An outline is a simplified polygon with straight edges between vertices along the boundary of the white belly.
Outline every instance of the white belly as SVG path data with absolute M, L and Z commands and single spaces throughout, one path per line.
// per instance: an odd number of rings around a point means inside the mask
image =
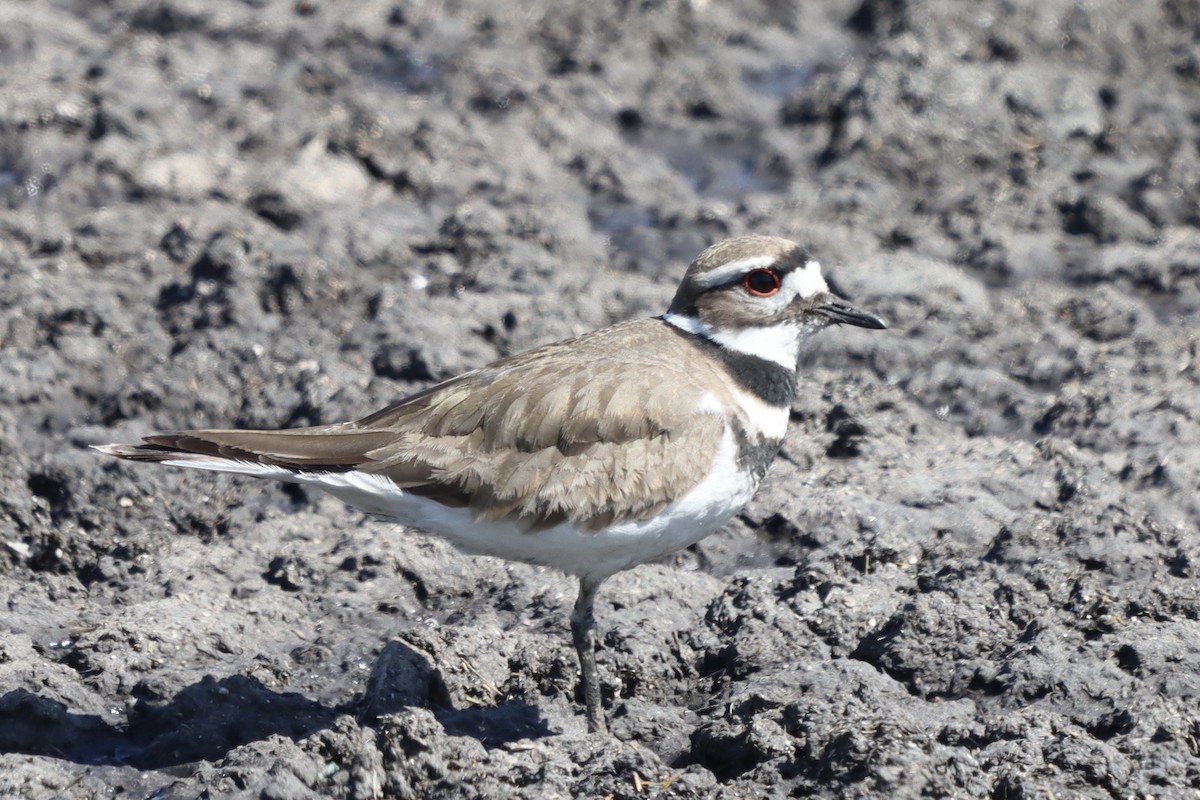
M 616 524 L 598 531 L 581 530 L 569 523 L 530 533 L 511 523 L 475 519 L 467 509 L 445 507 L 429 499 L 403 491 L 386 476 L 354 471 L 339 473 L 299 472 L 265 464 L 190 454 L 161 462 L 168 465 L 244 474 L 308 485 L 324 490 L 360 510 L 381 515 L 445 539 L 463 551 L 553 567 L 570 574 L 600 578 L 692 545 L 720 527 L 747 503 L 757 488 L 758 478 L 738 468 L 737 448 L 732 430 L 727 425 L 706 478 L 683 497 L 667 506 L 652 519 Z M 720 413 L 712 399 L 707 397 L 699 410 Z
M 708 476 L 685 496 L 664 508 L 657 516 L 648 520 L 620 523 L 595 532 L 580 530 L 569 522 L 535 532 L 526 532 L 504 521 L 475 520 L 467 509 L 446 507 L 428 499 L 400 490 L 389 478 L 367 473 L 315 474 L 290 475 L 288 479 L 319 487 L 358 509 L 382 515 L 447 540 L 465 552 L 554 567 L 569 574 L 600 578 L 692 545 L 729 521 L 750 499 L 757 487 L 757 480 L 738 469 L 733 434 L 727 428 Z

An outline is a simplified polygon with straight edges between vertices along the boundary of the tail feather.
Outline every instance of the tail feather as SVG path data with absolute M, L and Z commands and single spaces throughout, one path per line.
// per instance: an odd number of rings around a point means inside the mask
M 93 446 L 96 450 L 121 459 L 223 471 L 262 474 L 262 467 L 317 472 L 346 472 L 372 460 L 367 453 L 386 444 L 393 434 L 380 430 L 368 431 L 325 427 L 275 431 L 241 430 L 200 430 L 157 434 L 145 437 L 140 445 L 118 443 Z
M 111 444 L 107 445 L 93 445 L 92 449 L 126 460 L 161 464 L 168 466 L 237 474 L 295 482 L 304 477 L 301 470 L 240 459 L 220 457 L 163 448 L 150 445 Z
M 146 444 L 138 445 L 116 443 L 101 445 L 91 445 L 91 449 L 125 460 L 148 462 L 158 462 L 178 454 L 179 451 L 169 448 Z

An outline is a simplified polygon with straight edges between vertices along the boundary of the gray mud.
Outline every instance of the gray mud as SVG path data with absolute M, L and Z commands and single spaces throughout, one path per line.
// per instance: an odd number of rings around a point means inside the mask
M 1200 779 L 1200 155 L 1200 14 L 1194 2 L 757 2 L 535 3 L 513 12 L 490 0 L 432 3 L 68 1 L 0 4 L 0 795 L 20 797 L 995 797 L 1190 797 Z M 467 556 L 299 489 L 108 461 L 82 446 L 186 426 L 295 426 L 354 418 L 443 377 L 540 343 L 664 308 L 687 261 L 710 242 L 745 231 L 788 235 L 812 246 L 838 290 L 890 320 L 890 331 L 830 330 L 810 353 L 789 439 L 763 490 L 735 523 L 679 557 L 617 576 L 600 596 L 601 663 L 613 737 L 585 734 L 566 620 L 575 586 L 556 572 Z

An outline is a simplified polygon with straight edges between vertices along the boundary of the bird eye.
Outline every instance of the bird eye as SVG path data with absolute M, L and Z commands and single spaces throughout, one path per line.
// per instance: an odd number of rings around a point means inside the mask
M 751 295 L 762 297 L 767 297 L 775 294 L 781 289 L 781 279 L 774 271 L 767 269 L 756 269 L 746 274 L 744 281 L 744 286 Z

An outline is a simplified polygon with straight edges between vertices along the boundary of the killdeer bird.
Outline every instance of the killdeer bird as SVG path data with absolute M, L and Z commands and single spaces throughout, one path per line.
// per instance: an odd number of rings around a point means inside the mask
M 691 545 L 723 525 L 749 501 L 783 441 L 798 380 L 798 360 L 807 337 L 835 323 L 882 330 L 886 323 L 830 293 L 817 262 L 795 243 L 776 237 L 747 236 L 712 245 L 690 265 L 666 314 L 627 322 L 510 357 L 435 385 L 354 422 L 287 430 L 196 430 L 148 435 L 141 444 L 110 444 L 96 448 L 118 458 L 268 478 L 317 487 L 355 507 L 447 539 L 463 551 L 553 567 L 580 579 L 571 622 L 589 731 L 606 732 L 595 655 L 594 601 L 601 582 L 615 573 Z

